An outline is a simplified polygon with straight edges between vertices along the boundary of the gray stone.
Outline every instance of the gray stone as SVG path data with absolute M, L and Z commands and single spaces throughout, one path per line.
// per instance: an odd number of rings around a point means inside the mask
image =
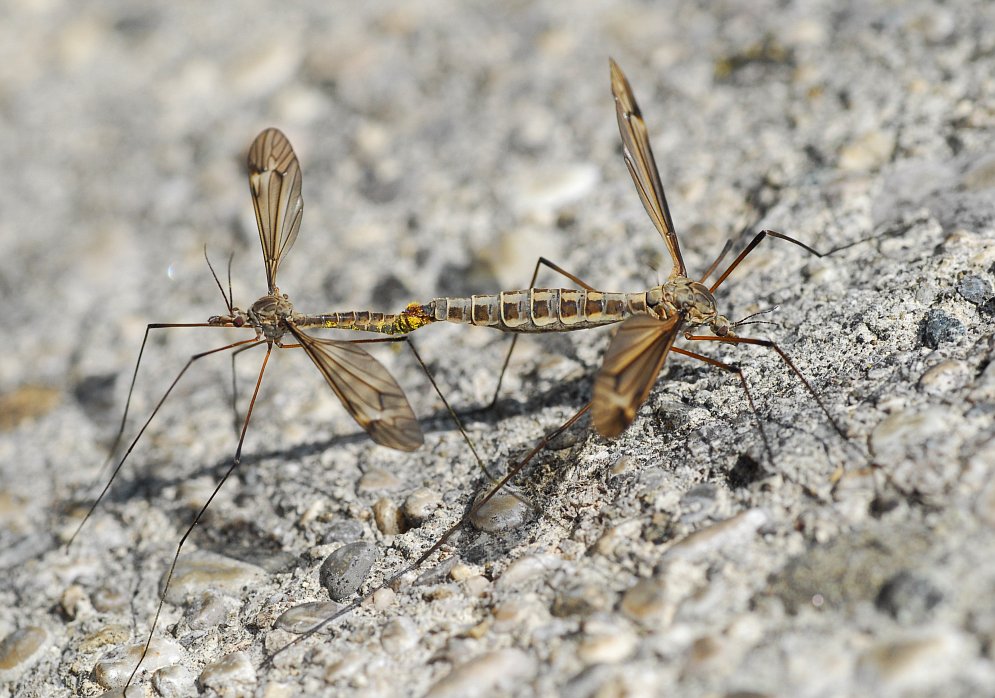
M 926 346 L 934 349 L 943 344 L 956 341 L 966 333 L 966 328 L 960 320 L 940 310 L 934 309 L 928 312 L 922 326 L 922 341 Z
M 506 486 L 483 504 L 475 504 L 475 509 L 470 516 L 470 523 L 479 530 L 494 533 L 517 529 L 532 519 L 534 515 L 534 511 L 526 499 L 512 487 Z M 489 490 L 485 490 L 476 498 L 475 502 L 480 502 Z
M 119 688 L 123 687 L 142 659 L 136 676 L 137 681 L 163 668 L 178 663 L 184 656 L 183 648 L 173 640 L 153 638 L 145 657 L 141 659 L 145 644 L 141 643 L 118 648 L 98 661 L 93 668 L 93 674 L 96 681 L 105 688 Z
M 980 305 L 994 296 L 991 283 L 986 279 L 977 275 L 971 274 L 967 274 L 960 279 L 957 286 L 957 292 L 967 301 L 975 305 Z
M 931 617 L 933 609 L 943 600 L 943 593 L 927 579 L 907 571 L 902 571 L 888 579 L 882 586 L 875 600 L 877 608 L 904 624 L 916 624 L 923 623 Z
M 196 690 L 194 673 L 188 668 L 180 665 L 171 665 L 160 669 L 152 674 L 152 684 L 158 694 L 164 698 L 182 698 L 193 694 Z
M 308 602 L 293 607 L 287 610 L 276 619 L 274 627 L 296 634 L 302 634 L 308 632 L 327 619 L 341 608 L 341 605 L 333 602 Z M 334 630 L 334 625 L 328 624 L 329 631 Z
M 403 513 L 393 500 L 386 498 L 380 498 L 373 506 L 373 510 L 375 521 L 379 530 L 386 535 L 396 535 L 402 533 L 406 530 L 406 524 Z
M 25 669 L 38 659 L 38 653 L 45 645 L 48 639 L 48 634 L 45 629 L 38 626 L 27 626 L 7 635 L 0 643 L 0 676 L 7 680 Z
M 206 666 L 200 674 L 197 681 L 198 685 L 203 689 L 212 691 L 223 698 L 241 698 L 252 696 L 257 682 L 256 672 L 247 655 L 243 652 L 234 652 Z
M 410 527 L 417 527 L 425 521 L 438 509 L 442 502 L 440 496 L 433 490 L 426 488 L 419 488 L 405 499 L 402 509 L 405 519 Z
M 165 599 L 172 603 L 181 603 L 187 596 L 210 590 L 218 590 L 226 592 L 236 592 L 264 577 L 266 573 L 262 568 L 222 555 L 206 551 L 196 551 L 179 556 Z M 165 585 L 167 569 L 160 581 L 160 589 Z
M 358 540 L 363 537 L 364 531 L 362 524 L 357 521 L 347 520 L 338 520 L 331 523 L 324 531 L 322 538 L 322 544 L 343 543 L 350 543 Z
M 344 545 L 329 555 L 321 565 L 319 573 L 320 584 L 327 590 L 332 600 L 340 601 L 352 595 L 360 588 L 378 557 L 378 552 L 375 546 L 365 542 L 357 542 Z
M 431 698 L 466 697 L 489 695 L 496 693 L 512 694 L 536 672 L 536 664 L 533 658 L 518 649 L 504 649 L 484 654 L 453 668 L 451 672 L 432 686 L 426 695 Z

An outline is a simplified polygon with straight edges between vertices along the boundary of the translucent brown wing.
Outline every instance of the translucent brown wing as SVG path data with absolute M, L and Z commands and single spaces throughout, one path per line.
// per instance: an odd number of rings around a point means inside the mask
M 404 451 L 414 451 L 424 443 L 422 432 L 415 416 L 402 390 L 384 366 L 356 343 L 318 339 L 307 335 L 291 323 L 290 330 L 317 367 L 349 413 L 374 441 L 385 446 Z
M 671 276 L 686 276 L 686 270 L 658 171 L 651 148 L 645 123 L 630 86 L 620 67 L 610 58 L 612 92 L 615 99 L 617 118 L 623 145 L 624 159 L 645 209 L 663 238 L 673 261 L 673 269 Z
M 248 167 L 249 181 L 265 265 L 268 288 L 271 293 L 275 290 L 277 273 L 281 257 L 292 247 L 297 237 L 302 219 L 303 203 L 301 194 L 302 180 L 298 161 L 289 141 L 283 133 L 273 127 L 261 132 L 251 144 L 248 155 Z
M 608 437 L 618 436 L 629 426 L 634 419 L 638 409 L 646 399 L 675 340 L 682 324 L 682 315 L 676 314 L 664 321 L 645 315 L 633 316 L 622 323 L 611 343 L 602 366 L 595 378 L 592 410 L 593 424 L 599 433 Z

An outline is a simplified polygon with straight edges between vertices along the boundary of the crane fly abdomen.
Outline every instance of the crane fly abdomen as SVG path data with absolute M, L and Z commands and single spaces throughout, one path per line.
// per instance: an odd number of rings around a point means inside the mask
M 529 333 L 558 332 L 592 328 L 618 322 L 632 315 L 645 312 L 646 304 L 646 293 L 610 293 L 591 291 L 584 289 L 523 289 L 484 295 L 435 298 L 423 307 L 433 321 L 491 327 L 506 332 Z

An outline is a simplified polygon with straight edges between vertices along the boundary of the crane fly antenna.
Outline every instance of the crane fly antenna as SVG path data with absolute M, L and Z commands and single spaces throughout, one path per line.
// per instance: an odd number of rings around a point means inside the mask
M 229 292 L 227 296 L 224 288 L 221 283 L 209 258 L 207 245 L 205 243 L 204 248 L 204 257 L 214 280 L 219 290 L 222 294 L 229 315 L 233 314 L 233 296 L 231 296 L 230 274 L 231 268 L 231 256 L 229 259 Z
M 755 312 L 731 324 L 731 328 L 736 328 L 748 325 L 755 325 L 766 324 L 774 326 L 780 326 L 779 323 L 769 320 L 754 320 L 752 319 L 763 315 L 773 313 L 779 310 L 780 305 L 773 305 L 775 306 Z

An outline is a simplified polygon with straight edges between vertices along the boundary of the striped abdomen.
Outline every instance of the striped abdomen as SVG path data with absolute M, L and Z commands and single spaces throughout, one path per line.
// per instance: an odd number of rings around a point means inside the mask
M 502 331 L 530 333 L 566 331 L 590 328 L 618 322 L 632 315 L 646 312 L 646 293 L 608 293 L 595 291 L 568 289 L 525 289 L 494 294 L 452 298 L 436 298 L 422 308 L 432 320 L 491 327 Z
M 373 332 L 391 335 L 406 334 L 435 321 L 426 311 L 426 307 L 416 303 L 410 303 L 405 310 L 397 314 L 388 314 L 366 311 L 355 311 L 331 313 L 305 317 L 295 320 L 297 327 L 315 327 Z

